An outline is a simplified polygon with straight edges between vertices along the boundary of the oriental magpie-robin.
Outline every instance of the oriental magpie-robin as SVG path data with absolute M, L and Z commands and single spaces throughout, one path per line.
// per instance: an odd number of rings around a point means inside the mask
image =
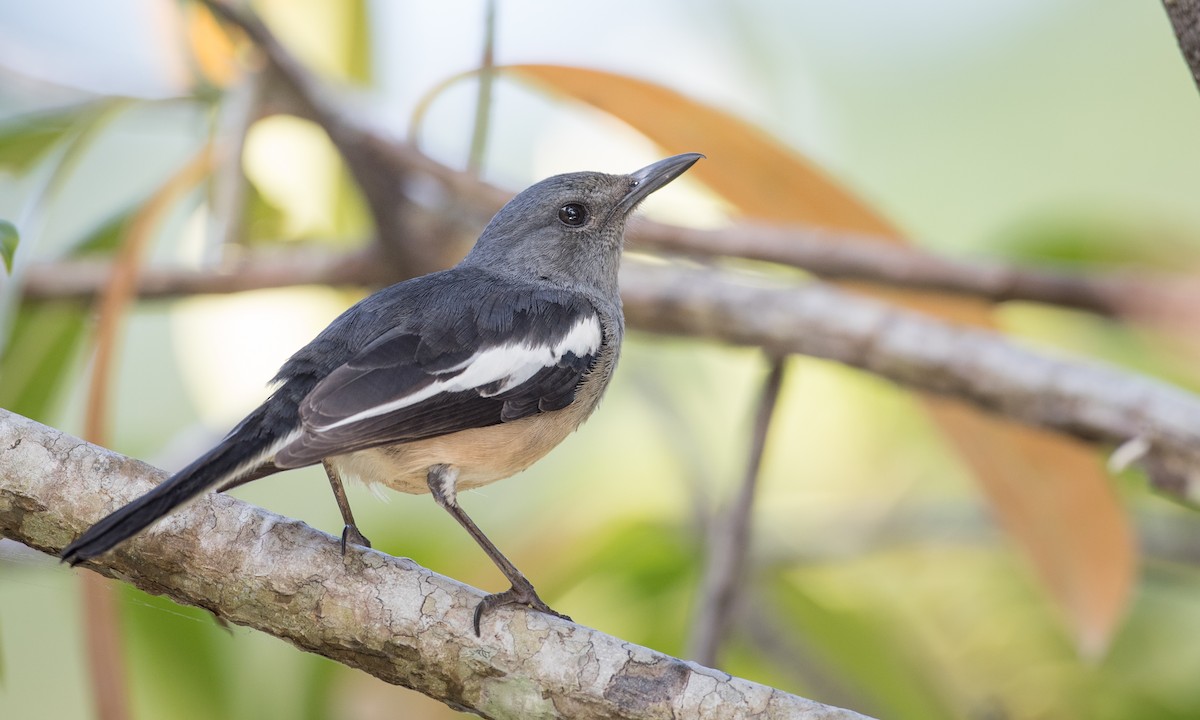
M 533 464 L 574 430 L 595 410 L 616 364 L 624 329 L 617 275 L 626 221 L 638 202 L 681 175 L 703 156 L 685 154 L 667 158 L 625 176 L 585 172 L 553 176 L 516 195 L 488 224 L 472 250 L 456 267 L 389 286 L 354 305 L 287 361 L 274 379 L 277 389 L 214 448 L 140 498 L 101 519 L 65 549 L 61 558 L 74 565 L 107 551 L 187 501 L 211 489 L 226 489 L 278 471 L 323 463 L 346 523 L 343 540 L 370 546 L 356 527 L 340 481 L 344 475 L 411 493 L 427 492 L 469 532 L 512 584 L 508 591 L 487 596 L 476 608 L 473 623 L 476 634 L 484 611 L 511 602 L 556 615 L 537 595 L 533 587 L 458 505 L 457 492 L 508 477 Z

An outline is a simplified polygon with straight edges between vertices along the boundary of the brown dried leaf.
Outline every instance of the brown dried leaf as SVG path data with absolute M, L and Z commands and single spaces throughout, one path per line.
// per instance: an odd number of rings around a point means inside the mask
M 1128 520 L 1093 449 L 1057 435 L 1003 421 L 950 401 L 928 398 L 930 413 L 970 466 L 1003 525 L 1029 558 L 1042 582 L 1064 612 L 1080 653 L 1091 658 L 1103 653 L 1128 603 L 1135 576 L 1134 542 Z M 653 83 L 597 70 L 549 65 L 514 65 L 503 70 L 604 111 L 629 124 L 671 153 L 702 151 L 710 158 L 689 172 L 747 214 L 767 221 L 799 223 L 899 239 L 900 235 L 892 225 L 805 158 L 747 122 Z M 872 293 L 953 321 L 993 327 L 990 306 L 969 299 L 899 290 L 880 292 L 873 287 Z

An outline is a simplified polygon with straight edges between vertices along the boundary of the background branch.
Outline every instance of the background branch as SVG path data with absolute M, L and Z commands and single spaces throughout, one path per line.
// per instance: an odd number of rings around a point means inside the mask
M 621 277 L 625 310 L 630 328 L 762 347 L 780 354 L 796 353 L 829 359 L 872 372 L 901 385 L 951 396 L 1010 419 L 1055 430 L 1087 441 L 1120 444 L 1138 438 L 1148 445 L 1140 456 L 1159 490 L 1188 501 L 1200 479 L 1200 400 L 1184 390 L 1125 371 L 1076 360 L 1055 358 L 1020 346 L 997 333 L 962 327 L 817 283 L 766 287 L 727 271 L 700 271 L 628 261 Z M 149 270 L 140 280 L 145 297 L 168 297 L 178 294 L 222 292 L 307 283 L 371 285 L 381 271 L 369 252 L 347 255 L 312 253 L 248 260 L 237 273 Z M 26 294 L 42 299 L 91 297 L 107 275 L 103 265 L 73 264 L 29 269 Z
M 1200 480 L 1200 400 L 1186 391 L 1136 374 L 1079 360 L 1055 358 L 1020 346 L 996 333 L 958 326 L 816 283 L 801 287 L 767 287 L 741 282 L 727 274 L 629 263 L 621 276 L 627 320 L 632 327 L 653 332 L 706 337 L 736 344 L 760 346 L 772 353 L 798 353 L 832 360 L 869 371 L 903 385 L 964 400 L 1001 417 L 1054 430 L 1085 440 L 1121 444 L 1136 438 L 1145 442 L 1143 458 L 1159 488 L 1187 498 Z
M 802 268 L 828 279 L 859 279 L 891 285 L 969 295 L 992 301 L 1025 300 L 1082 309 L 1106 315 L 1131 314 L 1193 318 L 1200 303 L 1200 284 L 1193 277 L 1086 274 L 943 258 L 915 249 L 888 245 L 866 235 L 806 228 L 741 225 L 719 230 L 699 230 L 638 221 L 630 229 L 631 246 L 706 257 L 740 257 Z M 294 96 L 282 99 L 276 110 L 306 115 L 322 126 L 346 161 L 371 208 L 381 253 L 395 272 L 391 282 L 447 267 L 464 254 L 491 216 L 512 194 L 478 180 L 474 173 L 448 168 L 341 108 L 328 89 L 309 73 L 258 19 L 235 10 L 216 0 L 201 0 L 225 20 L 242 29 L 253 40 Z
M 763 383 L 756 411 L 745 471 L 733 501 L 715 513 L 708 531 L 706 561 L 699 597 L 699 608 L 692 624 L 691 655 L 696 661 L 706 665 L 716 665 L 720 648 L 726 637 L 740 595 L 739 591 L 747 579 L 747 563 L 751 538 L 751 517 L 770 425 L 784 380 L 787 358 L 772 356 L 768 373 Z
M 614 461 L 655 475 L 653 488 L 624 471 L 568 488 L 553 463 L 593 475 L 600 444 L 584 442 L 530 476 L 545 507 L 527 553 L 587 621 L 664 651 L 683 647 L 698 573 L 716 554 L 698 546 L 741 472 L 726 420 L 746 403 L 752 360 L 784 345 L 901 378 L 933 367 L 950 398 L 910 397 L 861 374 L 811 362 L 814 377 L 782 395 L 786 442 L 772 443 L 771 500 L 754 513 L 753 575 L 739 591 L 722 658 L 735 673 L 875 714 L 920 717 L 1018 717 L 1033 703 L 1049 715 L 1070 715 L 1081 707 L 1187 707 L 1187 682 L 1163 682 L 1187 643 L 1179 628 L 1197 613 L 1169 600 L 1200 580 L 1155 552 L 1193 560 L 1195 516 L 1148 498 L 1105 473 L 1096 446 L 975 411 L 980 403 L 1002 416 L 1049 418 L 1092 440 L 1144 431 L 1142 400 L 1108 396 L 1048 410 L 1041 364 L 1023 376 L 992 344 L 940 322 L 929 332 L 945 346 L 912 348 L 925 326 L 876 302 L 873 311 L 809 282 L 811 275 L 955 322 L 1001 323 L 1186 384 L 1200 321 L 1200 271 L 1183 236 L 1195 210 L 1177 190 L 1197 150 L 1178 111 L 1198 96 L 1185 84 L 1161 6 L 1125 4 L 1081 26 L 1050 7 L 982 51 L 953 38 L 979 28 L 942 23 L 930 39 L 950 62 L 931 74 L 920 62 L 896 67 L 904 81 L 822 98 L 846 123 L 844 148 L 804 134 L 787 110 L 804 104 L 804 92 L 773 104 L 790 132 L 775 136 L 751 106 L 720 107 L 673 88 L 704 88 L 707 99 L 724 97 L 720 86 L 788 68 L 795 50 L 777 31 L 844 32 L 827 11 L 748 14 L 731 35 L 714 10 L 692 30 L 755 59 L 726 77 L 704 76 L 704 62 L 679 62 L 652 82 L 622 74 L 604 44 L 573 43 L 566 56 L 519 14 L 502 16 L 497 41 L 516 38 L 527 61 L 544 52 L 572 65 L 522 64 L 495 68 L 508 144 L 495 178 L 527 176 L 529 159 L 579 141 L 610 157 L 647 150 L 620 132 L 601 140 L 573 120 L 560 138 L 559 119 L 616 119 L 667 153 L 701 149 L 711 157 L 693 176 L 738 215 L 733 226 L 708 231 L 639 222 L 630 225 L 630 250 L 683 261 L 662 269 L 629 267 L 626 289 L 639 326 L 657 334 L 657 313 L 683 315 L 673 333 L 754 345 L 737 351 L 643 334 L 633 345 L 618 414 L 596 429 L 628 450 Z M 445 159 L 466 139 L 473 80 L 439 79 L 478 60 L 476 17 L 347 3 L 261 23 L 237 0 L 224 28 L 194 2 L 155 17 L 180 41 L 155 54 L 203 73 L 171 73 L 169 101 L 93 99 L 75 110 L 40 92 L 8 98 L 0 163 L 55 221 L 22 228 L 20 260 L 5 293 L 16 320 L 3 360 L 0 407 L 69 425 L 84 385 L 74 376 L 97 325 L 88 301 L 37 302 L 36 298 L 90 298 L 111 265 L 44 264 L 23 292 L 33 259 L 109 257 L 156 179 L 203 136 L 222 148 L 205 203 L 174 203 L 171 226 L 181 230 L 133 280 L 156 297 L 306 284 L 346 285 L 345 297 L 455 262 L 508 193 L 422 155 L 416 115 L 402 132 L 411 93 L 427 86 L 427 147 Z M 279 708 L 421 715 L 428 700 L 254 634 L 230 644 L 194 619 L 147 611 L 132 595 L 123 610 L 134 659 L 156 706 L 180 702 L 228 717 L 248 690 Z M 168 320 L 190 344 L 130 354 L 130 373 L 150 364 L 176 378 L 164 397 L 133 394 L 120 407 L 124 437 L 180 461 L 211 432 L 195 413 L 225 416 L 252 377 L 218 363 L 250 363 L 294 341 L 262 334 L 252 312 L 287 298 L 270 293 L 139 310 L 131 341 L 144 342 Z M 57 604 L 76 580 L 110 583 L 98 573 L 68 573 L 45 556 L 35 585 L 0 583 L 0 602 L 24 620 L 0 631 L 17 652 L 0 704 L 26 715 L 86 713 L 86 694 L 55 692 L 63 684 L 85 688 L 77 618 Z M 60 39 L 89 28 L 68 22 L 40 23 L 28 40 L 77 67 L 112 66 L 105 88 L 149 78 L 142 67 Z M 668 14 L 631 18 L 579 11 L 563 22 L 654 37 L 681 59 L 698 47 Z M 900 211 L 909 230 L 960 229 L 929 248 L 977 247 L 988 238 L 1022 236 L 1040 257 L 911 251 L 881 212 Z M 1185 498 L 1196 460 L 1139 434 L 1111 456 L 1184 468 L 1152 477 Z M 453 550 L 417 522 L 387 523 L 383 547 L 422 548 L 423 564 L 447 570 Z M 489 507 L 498 525 L 521 523 L 531 500 L 497 498 Z M 1194 411 L 1151 405 L 1152 427 L 1194 427 Z M 1048 310 L 1050 304 L 1110 317 L 1191 325 L 1152 329 Z M 769 333 L 736 302 L 762 300 L 783 326 Z M 328 293 L 300 294 L 296 309 L 315 318 L 331 311 Z M 192 346 L 212 332 L 230 336 L 216 354 L 198 363 Z M 96 110 L 115 104 L 130 111 L 100 136 Z M 116 169 L 85 145 L 88 135 L 128 159 Z M 16 575 L 35 550 L 1 539 Z M 545 547 L 554 536 L 588 555 L 579 564 Z M 718 278 L 709 299 L 669 284 Z M 375 595 L 362 608 L 321 603 L 332 612 L 372 617 Z M 851 90 L 876 82 L 863 62 L 849 74 Z M 321 500 L 299 487 L 287 501 L 297 511 Z M 264 555 L 272 549 L 250 528 L 238 536 Z M 1146 95 L 1145 80 L 1159 74 L 1177 81 Z M 651 492 L 633 513 L 616 499 Z M 1073 381 L 1081 364 L 1066 361 L 1057 382 Z M 987 144 L 963 155 L 962 139 L 987 136 Z M 63 79 L 85 86 L 95 79 L 63 68 Z M 438 41 L 447 21 L 465 44 Z M 206 573 L 167 558 L 176 575 Z M 834 161 L 831 175 L 800 148 Z M 1053 683 L 1027 671 L 1052 663 Z M 1023 122 L 1032 113 L 1045 121 L 1032 136 Z M 270 661 L 227 673 L 247 656 Z M 490 647 L 453 645 L 468 659 Z M 1043 306 L 994 309 L 1009 299 Z M 1111 46 L 1146 50 L 1117 59 Z M 895 52 L 861 48 L 887 63 Z M 1041 92 L 1051 67 L 1056 93 Z M 326 592 L 315 582 L 292 594 Z M 248 354 L 231 342 L 244 331 Z M 1027 62 L 994 62 L 1006 52 Z M 1116 373 L 1113 390 L 1135 373 Z M 305 43 L 323 32 L 332 44 Z
M 741 224 L 717 230 L 701 230 L 639 220 L 629 229 L 629 248 L 693 257 L 759 260 L 805 270 L 825 279 L 859 280 L 893 286 L 966 295 L 994 302 L 1028 301 L 1087 311 L 1106 316 L 1132 316 L 1142 319 L 1196 322 L 1200 299 L 1200 279 L 1183 275 L 1067 272 L 995 262 L 952 260 L 906 246 L 886 244 L 874 238 L 811 228 Z M 362 251 L 336 254 L 312 248 L 253 254 L 216 269 L 195 271 L 159 268 L 144 273 L 139 284 L 142 298 L 174 297 L 200 293 L 222 293 L 305 284 L 360 285 L 371 288 L 407 278 L 408 270 L 386 262 L 386 252 L 374 242 L 366 242 Z M 29 265 L 23 284 L 26 300 L 90 299 L 107 269 L 106 264 L 82 259 Z M 481 192 L 470 192 L 466 200 L 484 212 L 495 205 L 492 187 L 480 186 Z M 408 221 L 416 226 L 436 222 L 431 219 Z
M 1141 317 L 1194 318 L 1200 305 L 1200 282 L 1194 277 L 1164 274 L 1156 277 L 1127 272 L 1117 273 L 1075 272 L 1023 266 L 995 261 L 974 261 L 945 258 L 910 246 L 889 243 L 873 236 L 811 228 L 742 224 L 715 230 L 701 230 L 647 222 L 636 225 L 630 234 L 632 247 L 704 257 L 732 257 L 763 261 L 799 268 L 827 279 L 861 280 L 885 285 L 966 295 L 994 302 L 1026 301 L 1084 310 L 1106 316 L 1133 315 Z
M 486 616 L 481 639 L 470 630 L 470 614 L 483 593 L 416 566 L 414 562 L 355 547 L 344 559 L 335 538 L 225 495 L 209 495 L 91 564 L 89 568 L 179 602 L 204 608 L 225 620 L 258 629 L 305 649 L 485 717 L 642 718 L 787 718 L 831 720 L 862 718 L 860 714 L 827 706 L 658 653 L 566 621 L 523 610 L 503 608 Z M 45 552 L 56 553 L 79 532 L 108 511 L 135 498 L 165 477 L 159 470 L 0 409 L 0 534 Z

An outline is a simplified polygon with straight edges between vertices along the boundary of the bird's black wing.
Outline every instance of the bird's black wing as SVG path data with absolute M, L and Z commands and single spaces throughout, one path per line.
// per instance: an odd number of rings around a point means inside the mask
M 585 374 L 592 368 L 605 341 L 600 316 L 592 305 L 579 295 L 557 290 L 510 289 L 488 294 L 484 301 L 460 304 L 450 297 L 446 302 L 457 309 L 439 311 L 384 334 L 322 379 L 300 404 L 301 427 L 290 442 L 275 454 L 274 463 L 281 468 L 301 467 L 335 455 L 377 446 L 420 439 L 506 422 L 570 405 Z

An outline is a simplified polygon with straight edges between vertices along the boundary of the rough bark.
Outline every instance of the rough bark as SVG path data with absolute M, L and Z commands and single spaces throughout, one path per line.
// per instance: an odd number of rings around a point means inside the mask
M 87 566 L 93 570 L 179 602 L 204 608 L 225 620 L 272 634 L 294 645 L 488 718 L 795 718 L 809 720 L 849 720 L 863 717 L 659 653 L 566 621 L 525 610 L 501 609 L 485 617 L 481 639 L 471 632 L 471 612 L 483 593 L 422 568 L 411 561 L 355 547 L 343 558 L 336 538 L 225 495 L 209 495 Z M 164 479 L 162 471 L 0 409 L 0 534 L 54 555 L 90 523 Z
M 1200 0 L 1163 0 L 1164 7 L 1170 19 L 1182 54 L 1191 72 L 1198 89 L 1200 89 Z

